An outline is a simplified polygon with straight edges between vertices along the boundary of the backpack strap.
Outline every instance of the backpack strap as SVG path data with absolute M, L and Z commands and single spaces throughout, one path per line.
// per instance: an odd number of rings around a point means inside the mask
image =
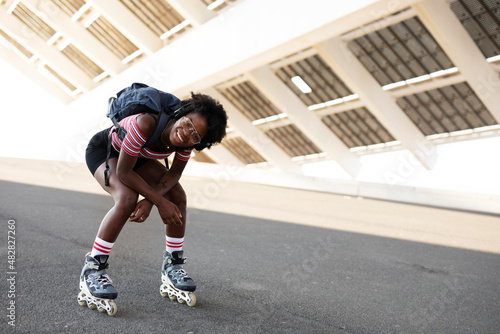
M 123 140 L 127 132 L 124 128 L 120 126 L 116 118 L 117 117 L 111 117 L 112 123 L 114 124 L 115 128 L 110 132 L 108 136 L 107 148 L 106 161 L 105 159 L 106 164 L 106 168 L 104 172 L 105 180 L 105 186 L 109 186 L 109 173 L 110 175 L 109 159 L 111 154 L 112 132 L 116 132 L 121 140 Z M 108 115 L 109 117 L 110 113 L 113 103 L 114 102 L 116 98 L 115 97 L 111 97 L 108 101 Z
M 146 147 L 156 142 L 160 137 L 168 122 L 171 118 L 172 115 L 168 115 L 168 114 L 164 112 L 160 112 L 159 116 L 155 130 L 152 136 L 148 139 L 144 145 L 144 147 Z
M 109 160 L 111 152 L 111 145 L 112 137 L 112 133 L 109 133 L 108 136 L 107 149 L 106 162 L 105 160 L 106 166 L 106 168 L 104 172 L 105 184 L 105 186 L 109 186 L 109 177 L 110 173 Z

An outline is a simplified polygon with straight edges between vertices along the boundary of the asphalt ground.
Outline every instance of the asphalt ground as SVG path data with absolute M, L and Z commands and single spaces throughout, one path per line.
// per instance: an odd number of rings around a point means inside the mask
M 197 283 L 197 305 L 192 308 L 159 296 L 160 270 L 164 248 L 163 225 L 155 212 L 144 224 L 128 223 L 111 252 L 109 273 L 119 291 L 117 316 L 110 317 L 77 304 L 78 280 L 86 252 L 90 250 L 100 221 L 112 204 L 110 196 L 0 181 L 1 260 L 4 279 L 0 280 L 1 310 L 0 333 L 37 333 L 455 333 L 498 333 L 500 326 L 500 258 L 498 254 L 296 224 L 291 224 L 278 215 L 267 219 L 188 208 L 188 233 L 184 248 L 189 263 L 184 267 Z M 15 263 L 10 257 L 13 244 L 15 240 Z M 364 210 L 362 201 L 358 203 L 360 212 Z M 391 203 L 398 214 L 397 203 Z

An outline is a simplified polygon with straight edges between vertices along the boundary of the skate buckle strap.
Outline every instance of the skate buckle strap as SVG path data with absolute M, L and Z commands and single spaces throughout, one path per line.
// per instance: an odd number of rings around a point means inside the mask
M 91 262 L 87 262 L 87 266 L 91 269 L 95 270 L 99 270 L 99 265 L 95 263 Z
M 168 258 L 167 261 L 168 264 L 185 264 L 187 263 L 187 259 L 186 257 L 184 258 Z

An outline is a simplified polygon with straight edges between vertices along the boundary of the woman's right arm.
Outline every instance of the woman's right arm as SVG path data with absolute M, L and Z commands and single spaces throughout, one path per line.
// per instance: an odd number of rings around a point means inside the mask
M 181 219 L 181 214 L 177 206 L 163 197 L 161 193 L 150 187 L 146 181 L 136 173 L 133 169 L 137 161 L 137 156 L 133 156 L 127 153 L 122 147 L 118 160 L 116 173 L 120 181 L 143 196 L 157 207 L 161 218 L 166 225 L 178 225 L 182 224 Z M 137 119 L 137 125 L 142 134 L 146 136 L 151 136 L 155 126 L 155 122 L 152 118 L 139 116 Z M 128 132 L 126 136 L 130 135 Z
M 181 218 L 182 216 L 177 206 L 163 197 L 159 192 L 149 186 L 146 181 L 133 171 L 137 158 L 129 155 L 122 151 L 119 156 L 117 167 L 117 176 L 121 182 L 134 190 L 156 206 L 161 217 L 164 223 L 168 225 L 181 225 L 182 223 Z

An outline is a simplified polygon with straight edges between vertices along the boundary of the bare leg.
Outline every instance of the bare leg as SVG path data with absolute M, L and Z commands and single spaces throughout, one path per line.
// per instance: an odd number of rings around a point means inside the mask
M 180 301 L 186 302 L 188 306 L 194 306 L 196 302 L 196 297 L 192 292 L 196 290 L 196 285 L 191 277 L 182 269 L 185 262 L 182 251 L 174 252 L 171 253 L 166 251 L 163 259 L 162 270 L 162 284 L 160 288 L 161 295 L 164 297 L 168 296 Z M 182 226 L 172 226 L 166 225 L 165 232 L 168 237 L 177 238 L 183 238 L 186 230 L 186 195 L 181 185 L 177 184 L 163 197 L 175 204 L 178 208 L 182 215 Z M 156 187 L 167 170 L 162 164 L 157 161 L 149 161 L 139 168 L 136 172 L 153 187 Z
M 138 199 L 138 194 L 133 190 L 122 183 L 116 176 L 116 171 L 117 159 L 113 158 L 109 160 L 110 172 L 109 186 L 105 186 L 104 177 L 105 164 L 103 163 L 95 172 L 94 177 L 104 190 L 109 193 L 113 197 L 115 204 L 108 212 L 102 221 L 97 236 L 100 238 L 109 242 L 115 242 L 121 230 L 127 221 L 135 207 Z
M 167 199 L 173 203 L 176 204 L 180 211 L 182 216 L 181 220 L 183 225 L 178 226 L 174 226 L 166 225 L 166 234 L 170 237 L 181 238 L 185 236 L 187 218 L 186 201 L 186 196 L 184 191 L 181 185 L 177 184 L 168 194 Z

